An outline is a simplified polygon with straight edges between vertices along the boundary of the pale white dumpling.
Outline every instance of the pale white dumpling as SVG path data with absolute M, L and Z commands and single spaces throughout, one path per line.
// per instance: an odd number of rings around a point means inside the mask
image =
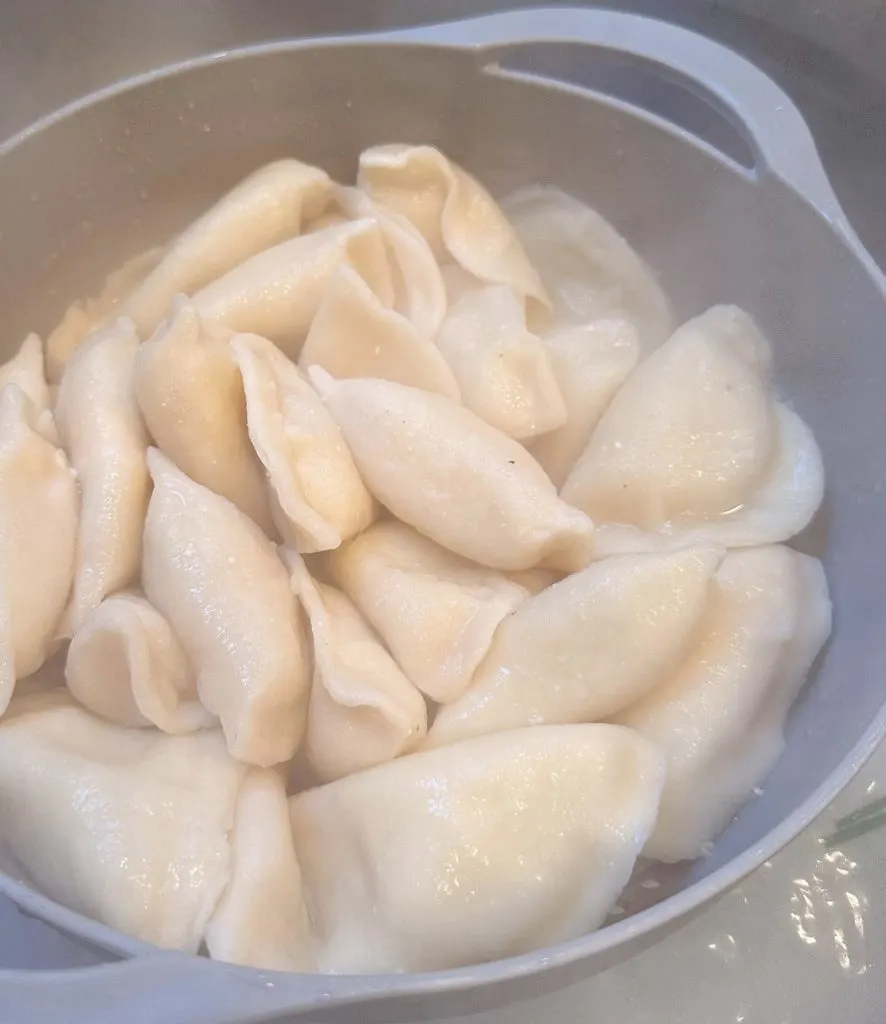
M 216 959 L 266 970 L 309 971 L 314 969 L 315 955 L 302 890 L 301 872 L 295 855 L 287 799 L 283 784 L 276 772 L 254 769 L 249 772 L 239 792 L 231 841 L 230 880 L 206 928 L 206 945 L 211 956 Z
M 589 563 L 593 545 L 593 525 L 587 517 L 558 498 L 551 480 L 522 446 L 465 409 L 442 396 L 382 380 L 335 380 L 317 366 L 308 373 L 342 430 L 361 475 L 372 493 L 396 516 L 446 548 L 481 564 L 508 570 L 528 568 L 540 564 L 570 572 Z
M 586 446 L 593 431 L 611 400 L 637 363 L 639 352 L 637 332 L 629 321 L 617 318 L 606 318 L 585 325 L 563 328 L 546 335 L 542 339 L 547 358 L 565 403 L 566 423 L 532 442 L 530 450 L 557 487 L 561 486 Z
M 126 586 L 137 576 L 141 560 L 141 539 L 150 487 L 145 454 L 149 439 L 135 395 L 134 368 L 139 342 L 132 322 L 122 318 L 92 335 L 74 354 L 66 367 L 59 389 L 55 412 L 59 436 L 77 474 L 81 500 L 77 560 L 71 601 L 62 630 L 64 636 L 71 637 L 84 620 L 106 595 Z
M 332 184 L 324 171 L 293 159 L 285 159 L 264 166 L 251 174 L 195 221 L 167 247 L 159 263 L 121 304 L 121 313 L 133 320 L 142 338 L 148 337 L 166 315 L 172 298 L 179 293 L 192 294 L 257 253 L 299 234 L 303 219 L 320 211 L 329 198 Z
M 265 470 L 271 490 L 271 510 L 275 523 L 286 542 L 301 552 L 314 552 L 334 548 L 369 525 L 375 517 L 376 507 L 357 470 L 337 424 L 301 371 L 272 342 L 255 335 L 236 335 L 230 345 L 242 376 L 249 438 Z
M 148 459 L 154 486 L 145 526 L 143 584 L 148 599 L 173 625 L 197 674 L 200 702 L 220 719 L 231 754 L 238 759 L 266 767 L 291 759 L 303 734 L 310 678 L 305 641 L 289 577 L 273 546 L 255 524 L 228 501 L 192 481 L 155 449 L 150 449 Z
M 38 418 L 37 422 L 39 431 L 51 442 L 57 443 L 57 433 L 51 410 L 50 393 L 45 374 L 43 348 L 39 337 L 32 333 L 25 340 L 14 357 L 0 366 L 0 391 L 9 384 L 16 384 L 31 401 Z
M 134 592 L 122 592 L 105 599 L 85 620 L 74 636 L 67 653 L 65 677 L 68 688 L 80 703 L 94 713 L 121 726 L 136 727 L 154 726 L 170 734 L 187 733 L 214 723 L 214 718 L 197 700 L 195 674 L 171 625 L 142 595 Z
M 60 381 L 65 367 L 74 351 L 95 331 L 107 323 L 123 299 L 156 267 L 163 254 L 163 248 L 154 248 L 135 256 L 107 276 L 102 292 L 96 297 L 76 301 L 69 306 L 59 323 L 46 339 L 46 371 L 49 382 L 56 384 Z
M 821 501 L 824 483 L 820 456 L 811 434 L 796 414 L 774 398 L 768 381 L 770 357 L 768 345 L 748 316 L 736 308 L 720 306 L 681 326 L 667 343 L 640 364 L 613 399 L 560 492 L 565 500 L 589 513 L 598 525 L 597 555 L 665 547 L 702 536 L 730 548 L 786 540 L 807 526 Z
M 719 569 L 706 623 L 692 652 L 680 668 L 642 700 L 615 719 L 646 735 L 667 757 L 667 776 L 658 824 L 643 853 L 648 857 L 669 861 L 698 857 L 769 773 L 783 750 L 783 727 L 789 709 L 830 631 L 831 609 L 824 572 L 818 561 L 780 545 L 730 552 Z
M 468 291 L 452 306 L 436 337 L 437 345 L 455 375 L 465 406 L 510 437 L 527 439 L 562 426 L 566 420 L 567 410 L 545 347 L 537 336 L 526 329 L 524 302 L 510 287 L 495 285 Z
M 406 757 L 302 793 L 290 800 L 296 853 L 301 866 L 308 911 L 318 944 L 318 970 L 344 973 L 438 970 L 516 955 L 582 935 L 600 925 L 628 879 L 636 857 L 654 825 L 663 778 L 662 760 L 655 748 L 636 733 L 606 725 L 547 726 L 501 733 Z
M 195 294 L 194 305 L 206 322 L 226 327 L 237 333 L 254 333 L 273 340 L 291 359 L 297 359 L 311 323 L 319 307 L 330 276 L 339 265 L 347 261 L 387 307 L 394 301 L 394 286 L 382 234 L 377 223 L 371 219 L 361 219 L 289 240 L 255 255 Z
M 513 228 L 497 203 L 476 179 L 433 147 L 392 144 L 368 148 L 360 156 L 357 183 L 375 201 L 410 220 L 429 243 L 439 259 L 447 253 L 470 273 L 485 282 L 510 286 L 521 295 L 547 305 L 548 299 L 538 274 L 531 264 Z
M 497 625 L 527 597 L 528 591 L 499 572 L 470 562 L 430 541 L 402 523 L 383 520 L 331 555 L 329 564 L 334 580 L 344 589 L 380 635 L 408 678 L 424 693 L 439 703 L 454 700 L 468 687 L 475 670 L 487 652 Z
M 428 737 L 428 745 L 439 746 L 472 736 L 531 725 L 598 721 L 616 713 L 646 694 L 679 665 L 690 649 L 710 601 L 712 578 L 723 555 L 719 549 L 698 546 L 667 554 L 628 555 L 603 560 L 551 586 L 525 601 L 499 625 L 488 654 L 461 699 L 440 709 Z
M 556 326 L 581 325 L 612 316 L 627 319 L 636 327 L 642 351 L 648 352 L 667 339 L 673 328 L 671 305 L 650 269 L 619 233 L 594 210 L 558 189 L 550 187 L 530 187 L 519 191 L 504 201 L 504 208 L 553 301 Z
M 332 274 L 300 354 L 299 362 L 302 367 L 319 365 L 337 378 L 376 377 L 443 394 L 456 401 L 460 401 L 460 391 L 452 371 L 438 348 L 428 336 L 423 335 L 404 317 L 384 305 L 361 277 L 347 264 L 342 264 Z
M 292 585 L 308 618 L 313 638 L 314 672 L 306 733 L 306 756 L 321 779 L 334 779 L 395 758 L 416 745 L 427 733 L 427 709 L 423 697 L 407 678 L 349 599 L 336 588 L 312 580 L 302 560 L 294 553 L 286 551 L 284 559 L 292 575 Z
M 409 321 L 421 337 L 430 338 L 437 331 L 446 313 L 446 293 L 440 269 L 428 242 L 407 218 L 375 202 L 359 189 L 339 187 L 336 192 L 338 202 L 352 219 L 367 218 L 375 220 L 381 232 L 392 270 L 394 290 L 393 308 Z
M 40 418 L 30 399 L 14 384 L 7 385 L 0 393 L 0 716 L 6 710 L 16 680 L 37 671 L 51 652 L 56 631 L 70 592 L 75 564 L 78 522 L 78 499 L 75 475 L 64 454 L 43 436 L 38 428 Z
M 194 306 L 182 295 L 174 300 L 169 319 L 140 350 L 136 359 L 135 386 L 141 411 L 156 445 L 195 481 L 229 499 L 266 531 L 273 532 L 265 474 L 249 439 L 243 381 L 229 343 L 230 333 L 203 323 Z
M 228 835 L 234 823 L 235 800 L 246 768 L 230 758 L 217 730 L 173 737 L 154 730 L 126 730 L 89 714 L 60 692 L 14 702 L 7 717 L 0 721 L 0 803 L 4 848 L 20 864 L 28 879 L 50 898 L 122 932 L 167 948 L 197 953 L 208 920 L 228 879 L 230 863 Z

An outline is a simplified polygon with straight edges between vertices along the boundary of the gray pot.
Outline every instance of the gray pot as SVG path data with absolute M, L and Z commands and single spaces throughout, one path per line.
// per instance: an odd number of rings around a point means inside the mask
M 682 29 L 618 12 L 546 8 L 379 35 L 272 44 L 198 60 L 133 79 L 77 102 L 0 147 L 0 303 L 9 345 L 30 329 L 47 330 L 72 296 L 82 293 L 119 260 L 166 237 L 257 164 L 289 154 L 320 164 L 338 177 L 350 175 L 358 152 L 369 144 L 393 140 L 436 143 L 500 192 L 528 182 L 554 182 L 600 209 L 654 265 L 682 317 L 724 300 L 751 310 L 773 341 L 781 386 L 817 433 L 829 475 L 828 503 L 801 545 L 824 555 L 837 611 L 837 629 L 826 656 L 790 719 L 786 752 L 764 791 L 718 840 L 713 855 L 672 875 L 674 895 L 618 924 L 555 948 L 501 962 L 427 975 L 331 977 L 263 973 L 158 950 L 96 924 L 36 894 L 10 874 L 0 876 L 0 889 L 25 911 L 92 946 L 124 958 L 107 966 L 65 972 L 0 972 L 0 1020 L 13 1021 L 169 1024 L 238 1024 L 311 1018 L 368 1022 L 431 1019 L 507 1004 L 583 978 L 637 952 L 739 881 L 808 825 L 854 774 L 886 729 L 884 696 L 886 577 L 879 545 L 886 508 L 886 348 L 886 282 L 845 221 L 798 110 L 768 78 L 733 52 Z M 588 81 L 617 90 L 618 100 L 589 89 Z

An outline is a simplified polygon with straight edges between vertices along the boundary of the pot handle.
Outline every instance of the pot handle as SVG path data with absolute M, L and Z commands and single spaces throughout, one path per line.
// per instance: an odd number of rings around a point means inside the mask
M 669 70 L 703 87 L 743 125 L 758 160 L 813 205 L 829 221 L 842 228 L 847 222 L 825 173 L 810 132 L 800 112 L 779 86 L 756 66 L 732 50 L 697 33 L 653 18 L 605 9 L 556 7 L 512 11 L 445 23 L 372 34 L 361 38 L 368 43 L 409 43 L 475 49 L 495 60 L 511 50 L 541 43 L 583 44 L 631 56 Z
M 292 1024 L 307 1014 L 311 1016 L 355 1001 L 368 1002 L 385 999 L 384 978 L 285 974 L 248 969 L 175 952 L 159 952 L 106 964 L 63 970 L 0 970 L 0 1024 L 35 1022 L 42 1024 L 69 1024 L 73 1019 L 91 1024 L 115 1024 L 136 1018 L 139 1024 L 238 1024 L 265 1021 Z

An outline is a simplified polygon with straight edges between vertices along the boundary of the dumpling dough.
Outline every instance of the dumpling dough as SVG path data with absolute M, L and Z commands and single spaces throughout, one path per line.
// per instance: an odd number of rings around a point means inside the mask
M 486 283 L 506 285 L 547 307 L 549 301 L 539 275 L 530 263 L 516 234 L 496 202 L 476 179 L 433 147 L 392 144 L 368 148 L 360 156 L 357 183 L 375 201 L 410 220 L 428 242 L 439 260 L 447 253 L 471 274 Z
M 541 340 L 526 329 L 524 302 L 510 287 L 496 285 L 468 291 L 453 305 L 436 338 L 437 345 L 455 375 L 465 406 L 491 425 L 514 439 L 527 439 L 562 426 L 566 420 L 567 410 L 555 375 Z
M 528 448 L 557 487 L 561 487 L 578 458 L 584 450 L 593 431 L 613 397 L 636 365 L 639 353 L 638 333 L 629 321 L 617 318 L 607 318 L 576 327 L 567 327 L 543 336 L 542 341 L 547 358 L 565 403 L 566 423 L 534 440 Z
M 362 219 L 289 240 L 255 255 L 194 295 L 194 305 L 206 322 L 226 327 L 237 333 L 254 333 L 272 340 L 292 359 L 296 359 L 319 306 L 331 274 L 341 263 L 348 262 L 365 281 L 384 305 L 390 307 L 394 300 L 394 286 L 382 234 L 377 223 L 371 219 Z
M 382 303 L 362 278 L 347 264 L 342 264 L 332 274 L 298 360 L 301 366 L 319 365 L 337 378 L 380 378 L 439 393 L 459 402 L 461 395 L 453 373 L 439 349 L 428 336 L 424 336 L 405 318 Z
M 315 955 L 302 890 L 301 872 L 295 855 L 287 801 L 283 784 L 276 772 L 253 769 L 245 779 L 239 793 L 231 842 L 231 862 L 230 881 L 206 927 L 206 944 L 212 958 L 265 970 L 314 971 Z
M 773 398 L 769 382 L 770 347 L 746 314 L 734 307 L 719 306 L 682 326 L 666 344 L 641 363 L 612 401 L 561 490 L 562 499 L 586 511 L 598 523 L 597 554 L 603 556 L 624 551 L 661 549 L 700 536 L 727 547 L 748 546 L 789 539 L 810 523 L 824 493 L 821 458 L 810 431 L 793 411 Z
M 339 187 L 336 192 L 338 201 L 351 219 L 370 218 L 379 225 L 393 273 L 394 295 L 393 308 L 410 322 L 421 337 L 431 339 L 439 327 L 446 312 L 446 294 L 440 269 L 429 244 L 407 218 L 374 202 L 359 189 Z
M 39 418 L 31 400 L 14 384 L 8 384 L 0 393 L 0 716 L 7 709 L 16 680 L 37 671 L 50 654 L 56 630 L 66 604 L 74 573 L 78 520 L 78 500 L 76 478 L 64 454 L 38 431 Z
M 310 679 L 307 654 L 297 606 L 288 575 L 272 545 L 253 522 L 228 501 L 193 482 L 154 448 L 147 456 L 154 486 L 145 526 L 143 584 L 148 599 L 173 624 L 197 675 L 200 702 L 220 719 L 231 754 L 240 760 L 266 767 L 291 759 L 303 734 Z
M 373 625 L 409 679 L 430 698 L 443 703 L 456 699 L 469 685 L 474 672 L 486 654 L 497 625 L 527 597 L 528 591 L 497 571 L 471 563 L 434 543 L 400 522 L 381 521 L 330 556 L 329 564 L 334 578 Z
M 25 339 L 16 355 L 0 367 L 0 391 L 9 384 L 16 384 L 31 401 L 38 418 L 38 429 L 50 442 L 57 443 L 57 434 L 51 410 L 50 392 L 45 375 L 43 349 L 40 338 L 32 333 Z
M 76 301 L 69 306 L 62 319 L 46 340 L 46 373 L 50 383 L 57 384 L 73 352 L 95 331 L 106 324 L 122 299 L 130 293 L 158 264 L 163 254 L 163 248 L 154 248 L 135 256 L 108 275 L 101 293 L 97 297 Z
M 598 721 L 618 712 L 646 694 L 679 665 L 690 649 L 710 600 L 712 580 L 723 554 L 713 547 L 693 547 L 672 553 L 631 555 L 607 559 L 552 585 L 523 603 L 499 625 L 488 654 L 463 697 L 439 710 L 426 745 L 438 746 L 468 737 L 524 726 Z
M 553 301 L 555 322 L 558 327 L 584 325 L 603 318 L 617 317 L 629 320 L 636 328 L 642 352 L 649 352 L 667 339 L 673 330 L 673 317 L 670 304 L 650 269 L 619 233 L 594 210 L 558 189 L 550 187 L 532 187 L 520 190 L 504 201 L 504 208 Z
M 375 517 L 376 505 L 359 474 L 335 420 L 295 364 L 267 340 L 255 335 L 236 335 L 230 345 L 242 377 L 249 437 L 267 475 L 271 491 L 271 513 L 280 532 L 288 544 L 305 553 L 334 548 L 369 525 Z
M 831 629 L 831 608 L 824 574 L 820 562 L 782 546 L 729 552 L 718 572 L 706 623 L 694 649 L 681 667 L 646 697 L 617 717 L 617 721 L 639 731 L 660 747 L 667 757 L 666 781 L 658 823 L 643 855 L 670 862 L 699 856 L 773 768 L 784 747 L 783 728 L 787 713 Z
M 588 518 L 559 499 L 549 478 L 523 447 L 464 408 L 443 397 L 386 381 L 365 379 L 336 381 L 317 366 L 308 373 L 342 430 L 361 475 L 372 493 L 396 516 L 446 548 L 481 564 L 508 570 L 530 568 L 540 563 L 569 572 L 582 567 L 590 561 L 594 526 Z
M 321 779 L 333 779 L 391 760 L 416 745 L 427 733 L 427 710 L 423 697 L 406 677 L 348 598 L 335 588 L 312 580 L 302 560 L 292 552 L 286 552 L 285 561 L 292 575 L 292 584 L 309 620 L 313 637 L 314 671 L 306 734 L 306 752 L 311 764 Z
M 228 499 L 270 534 L 273 528 L 264 471 L 249 440 L 243 380 L 229 343 L 230 333 L 204 324 L 193 305 L 182 295 L 174 300 L 169 319 L 140 350 L 136 361 L 135 386 L 142 415 L 158 447 L 195 481 Z
M 25 876 L 48 897 L 124 933 L 167 948 L 197 953 L 208 919 L 228 879 L 230 860 L 228 833 L 233 826 L 237 792 L 246 768 L 229 757 L 218 730 L 173 738 L 155 730 L 126 730 L 94 717 L 60 692 L 16 701 L 0 725 L 0 803 L 4 848 L 18 861 Z
M 299 234 L 303 218 L 320 211 L 330 196 L 332 185 L 324 170 L 291 159 L 285 159 L 265 166 L 252 173 L 193 223 L 169 245 L 158 264 L 122 303 L 121 313 L 133 320 L 142 338 L 147 338 L 166 315 L 173 296 L 179 293 L 192 294 L 257 253 Z
M 145 455 L 149 439 L 135 396 L 133 374 L 139 343 L 132 321 L 121 319 L 91 336 L 73 355 L 62 378 L 55 410 L 58 432 L 78 477 L 81 500 L 77 561 L 71 600 L 62 634 L 70 637 L 106 595 L 127 585 L 137 576 L 141 559 L 141 539 L 150 488 Z
M 107 598 L 90 614 L 75 634 L 68 650 L 65 671 L 67 686 L 76 699 L 92 712 L 118 725 L 130 727 L 154 726 L 170 734 L 186 733 L 213 724 L 215 720 L 197 701 L 195 674 L 174 631 L 167 620 L 141 595 L 133 592 L 123 592 Z
M 295 846 L 303 877 L 306 902 L 318 943 L 318 970 L 347 973 L 439 970 L 520 954 L 582 935 L 599 926 L 627 881 L 636 857 L 654 825 L 663 776 L 661 758 L 655 748 L 636 733 L 604 725 L 544 726 L 502 733 L 399 759 L 300 794 L 290 800 Z

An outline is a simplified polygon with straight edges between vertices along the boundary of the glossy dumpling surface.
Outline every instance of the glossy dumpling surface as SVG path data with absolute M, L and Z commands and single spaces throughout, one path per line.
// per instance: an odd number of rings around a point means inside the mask
M 406 217 L 423 235 L 439 258 L 447 253 L 470 273 L 482 281 L 510 286 L 520 294 L 546 305 L 548 300 L 537 272 L 530 263 L 516 234 L 497 203 L 476 179 L 433 147 L 394 144 L 372 147 L 361 153 L 357 183 L 377 202 Z
M 0 391 L 0 715 L 6 710 L 16 680 L 37 671 L 51 652 L 56 630 L 66 604 L 73 578 L 76 553 L 78 522 L 78 495 L 75 475 L 64 454 L 43 436 L 38 429 L 39 417 L 31 401 L 14 383 Z
M 460 400 L 460 391 L 452 371 L 437 346 L 402 315 L 384 305 L 360 276 L 347 264 L 342 264 L 331 276 L 317 313 L 312 322 L 299 358 L 301 367 L 319 365 L 336 378 L 380 378 L 443 394 L 455 400 Z
M 542 563 L 571 571 L 588 563 L 593 543 L 593 523 L 585 516 L 559 499 L 549 478 L 525 449 L 466 409 L 441 396 L 386 381 L 361 379 L 336 381 L 316 366 L 308 373 L 341 428 L 361 475 L 371 491 L 393 514 L 448 549 L 481 564 L 503 569 L 524 569 Z
M 712 587 L 712 579 L 723 554 L 716 548 L 698 546 L 667 554 L 647 554 L 608 558 L 564 579 L 525 601 L 499 625 L 490 649 L 467 692 L 458 700 L 439 710 L 427 742 L 437 746 L 474 735 L 531 725 L 600 721 L 644 696 L 684 659 L 704 618 Z
M 285 790 L 278 774 L 254 768 L 249 772 L 239 792 L 231 841 L 230 879 L 206 927 L 206 943 L 212 958 L 267 970 L 313 971 L 315 957 L 303 895 L 300 869 L 295 854 Z
M 230 857 L 227 832 L 233 827 L 236 796 L 245 768 L 229 757 L 218 730 L 171 738 L 158 731 L 124 729 L 97 718 L 57 693 L 15 702 L 8 716 L 0 723 L 0 802 L 5 848 L 19 863 L 29 879 L 52 899 L 134 937 L 165 947 L 197 953 L 207 921 L 227 881 Z
M 694 649 L 679 668 L 637 704 L 620 714 L 616 720 L 644 734 L 667 755 L 667 777 L 658 824 L 643 853 L 666 862 L 699 856 L 772 769 L 784 746 L 783 727 L 789 708 L 830 631 L 831 611 L 825 578 L 819 561 L 779 545 L 729 552 L 718 572 L 708 614 Z
M 820 503 L 823 487 L 821 460 L 813 438 L 798 416 L 773 397 L 769 383 L 769 347 L 748 316 L 734 307 L 716 307 L 679 328 L 668 342 L 640 364 L 614 398 L 561 490 L 564 499 L 585 510 L 598 524 L 598 553 L 664 547 L 685 536 L 704 536 L 730 547 L 785 540 L 806 526 Z
M 372 523 L 377 509 L 359 474 L 338 425 L 301 372 L 272 342 L 255 335 L 236 335 L 230 345 L 242 377 L 249 438 L 265 470 L 272 494 L 271 509 L 276 524 L 285 541 L 301 552 L 314 552 L 334 548 Z
M 77 560 L 72 597 L 63 632 L 70 637 L 106 595 L 127 585 L 137 576 L 141 560 L 141 539 L 150 486 L 145 454 L 149 440 L 135 394 L 134 369 L 139 342 L 131 321 L 122 318 L 92 335 L 73 355 L 61 380 L 55 412 L 59 435 L 78 477 L 81 500 Z
M 587 444 L 592 433 L 611 400 L 637 363 L 639 348 L 637 332 L 629 321 L 618 318 L 606 318 L 582 325 L 553 331 L 542 338 L 545 353 L 565 404 L 566 419 L 564 424 L 535 439 L 530 446 L 530 451 L 558 487 L 562 485 Z
M 666 340 L 674 327 L 670 304 L 648 266 L 608 222 L 593 209 L 556 188 L 531 186 L 514 194 L 505 201 L 505 209 L 552 299 L 557 326 L 580 325 L 613 316 L 629 320 L 635 326 L 643 352 L 648 352 Z
M 232 756 L 265 767 L 291 759 L 302 737 L 309 686 L 308 656 L 289 577 L 273 546 L 255 524 L 228 501 L 193 482 L 153 448 L 148 458 L 154 485 L 145 526 L 143 584 L 148 599 L 173 624 L 197 675 L 200 702 L 220 719 Z
M 135 385 L 141 411 L 156 445 L 192 479 L 229 499 L 266 531 L 273 531 L 265 475 L 249 439 L 243 381 L 229 342 L 229 333 L 204 323 L 194 307 L 184 296 L 175 299 L 168 321 L 141 347 L 136 362 Z
M 292 575 L 292 584 L 308 618 L 313 638 L 314 672 L 306 734 L 306 754 L 312 766 L 322 779 L 334 779 L 392 759 L 413 747 L 426 736 L 427 710 L 423 697 L 404 674 L 351 601 L 338 589 L 312 580 L 301 558 L 287 551 L 285 561 Z
M 171 625 L 143 596 L 134 592 L 122 592 L 106 598 L 88 616 L 74 635 L 67 654 L 65 676 L 68 688 L 79 702 L 95 714 L 121 726 L 136 727 L 154 726 L 170 734 L 186 733 L 213 724 L 215 720 L 197 701 L 195 674 Z
M 306 901 L 319 946 L 318 969 L 346 973 L 436 970 L 515 955 L 583 934 L 600 924 L 629 877 L 635 859 L 654 824 L 663 774 L 659 753 L 637 734 L 603 724 L 516 730 L 402 758 L 303 793 L 290 800 L 296 850 L 303 875 Z
M 455 375 L 465 406 L 510 437 L 527 439 L 562 426 L 566 419 L 566 408 L 558 383 L 541 339 L 526 329 L 524 302 L 510 287 L 497 285 L 467 291 L 451 308 L 436 337 L 436 343 Z
M 497 625 L 525 599 L 528 591 L 496 570 L 473 564 L 432 542 L 401 522 L 385 521 L 375 525 L 333 554 L 329 562 L 334 579 L 349 595 L 378 632 L 409 679 L 430 698 L 445 703 L 458 697 L 469 685 L 474 672 L 486 653 Z
M 255 254 L 300 233 L 303 218 L 319 211 L 327 200 L 332 186 L 324 171 L 296 160 L 284 159 L 267 165 L 252 173 L 193 223 L 168 246 L 158 264 L 122 303 L 121 312 L 133 320 L 142 338 L 149 336 L 167 314 L 170 302 L 177 293 L 192 294 Z
M 254 333 L 274 341 L 291 358 L 296 359 L 320 304 L 331 273 L 344 262 L 348 262 L 387 307 L 394 299 L 391 271 L 379 225 L 373 219 L 361 219 L 291 239 L 255 255 L 195 294 L 194 305 L 206 322 L 225 327 L 237 333 Z

